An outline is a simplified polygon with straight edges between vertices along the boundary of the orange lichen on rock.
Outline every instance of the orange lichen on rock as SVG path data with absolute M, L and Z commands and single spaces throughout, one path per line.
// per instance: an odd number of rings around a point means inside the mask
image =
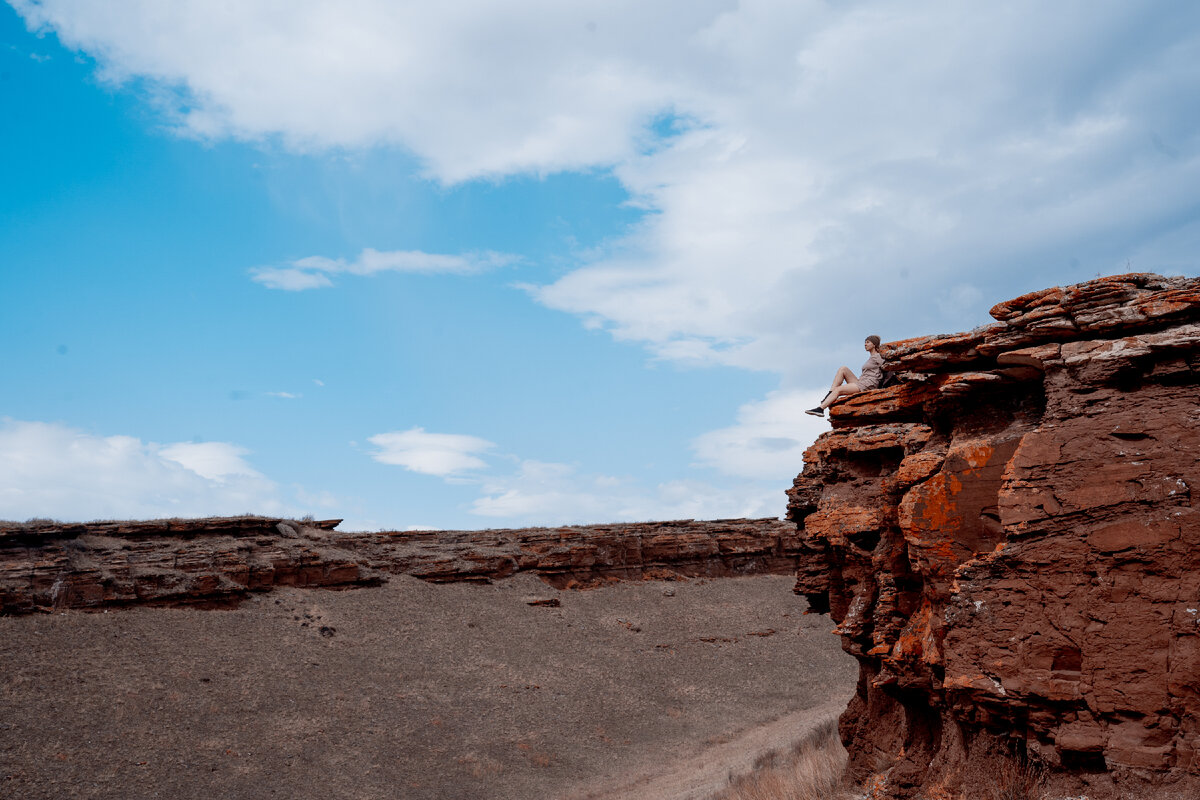
M 918 611 L 910 620 L 908 625 L 900 632 L 888 656 L 883 661 L 893 671 L 905 661 L 921 660 L 928 664 L 939 664 L 941 660 L 940 649 L 933 619 L 933 604 L 927 597 Z
M 844 545 L 848 537 L 853 534 L 878 530 L 884 523 L 883 510 L 877 507 L 833 506 L 810 515 L 805 522 L 806 535 L 816 536 L 839 545 Z

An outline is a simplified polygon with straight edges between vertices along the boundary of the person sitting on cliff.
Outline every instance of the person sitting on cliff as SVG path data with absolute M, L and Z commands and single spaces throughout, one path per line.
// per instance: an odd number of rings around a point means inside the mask
M 808 410 L 804 413 L 816 416 L 824 417 L 825 410 L 841 397 L 876 388 L 882 379 L 884 360 L 878 351 L 881 340 L 878 335 L 871 335 L 865 338 L 864 346 L 869 355 L 862 369 L 862 374 L 858 376 L 846 366 L 840 367 L 835 374 L 830 390 L 818 406 Z

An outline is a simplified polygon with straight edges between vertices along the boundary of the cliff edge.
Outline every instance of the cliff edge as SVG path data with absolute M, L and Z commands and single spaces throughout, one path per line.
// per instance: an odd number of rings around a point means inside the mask
M 789 494 L 788 516 L 801 530 L 801 552 L 796 589 L 817 610 L 829 609 L 846 650 L 861 663 L 857 692 L 840 721 L 854 776 L 889 797 L 988 797 L 1000 782 L 1035 784 L 1089 797 L 1200 797 L 1200 521 L 1192 488 L 1200 484 L 1200 280 L 1131 273 L 1037 292 L 994 306 L 995 323 L 964 333 L 905 340 L 882 347 L 889 370 L 901 372 L 902 384 L 853 396 L 831 409 L 832 430 L 815 441 Z

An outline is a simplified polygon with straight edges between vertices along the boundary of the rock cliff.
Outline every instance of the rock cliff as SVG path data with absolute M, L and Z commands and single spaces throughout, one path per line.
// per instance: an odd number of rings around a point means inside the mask
M 797 566 L 798 536 L 792 524 L 776 519 L 693 520 L 547 528 L 468 531 L 343 532 L 334 530 L 341 520 L 301 521 L 254 517 L 131 522 L 0 524 L 0 613 L 13 614 L 70 608 L 96 609 L 139 604 L 170 605 L 214 605 L 236 603 L 252 592 L 268 591 L 277 586 L 341 588 L 377 584 L 392 574 L 408 574 L 432 581 L 486 581 L 526 570 L 561 588 L 618 580 L 674 576 L 716 576 L 763 573 L 790 574 Z
M 817 609 L 829 609 L 846 650 L 860 660 L 860 685 L 840 724 L 856 777 L 892 797 L 989 797 L 999 784 L 1037 784 L 1088 797 L 1200 797 L 1200 524 L 1196 495 L 1200 481 L 1200 280 L 1131 274 L 1036 292 L 994 306 L 994 323 L 966 333 L 910 339 L 881 348 L 902 384 L 849 397 L 830 411 L 833 430 L 815 441 L 789 494 L 789 517 L 801 530 L 803 550 L 796 589 Z

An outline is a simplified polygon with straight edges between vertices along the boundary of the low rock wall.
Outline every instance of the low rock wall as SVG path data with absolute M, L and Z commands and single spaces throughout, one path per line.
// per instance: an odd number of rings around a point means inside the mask
M 799 538 L 792 524 L 776 519 L 659 522 L 480 531 L 344 532 L 334 530 L 339 520 L 312 522 L 255 517 L 76 524 L 0 524 L 0 613 L 10 614 L 69 608 L 96 609 L 135 604 L 224 604 L 278 586 L 342 588 L 380 583 L 390 574 L 408 574 L 432 581 L 487 581 L 527 570 L 560 587 L 581 587 L 607 581 L 676 575 L 707 576 L 792 572 L 796 569 Z

